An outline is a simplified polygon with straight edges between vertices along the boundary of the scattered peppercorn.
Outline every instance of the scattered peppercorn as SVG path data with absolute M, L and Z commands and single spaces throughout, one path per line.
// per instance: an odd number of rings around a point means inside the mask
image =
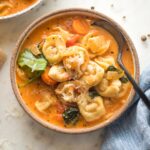
M 91 6 L 91 10 L 94 10 L 96 8 L 93 6 Z
M 148 38 L 144 35 L 142 35 L 141 38 L 142 41 L 146 41 L 147 39 Z
M 126 18 L 126 16 L 121 17 L 125 20 Z
M 147 34 L 147 37 L 150 37 L 150 34 Z

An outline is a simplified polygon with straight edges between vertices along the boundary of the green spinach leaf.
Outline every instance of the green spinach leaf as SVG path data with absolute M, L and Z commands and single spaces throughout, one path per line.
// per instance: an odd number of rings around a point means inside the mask
M 78 121 L 79 117 L 79 109 L 75 107 L 71 107 L 67 109 L 67 111 L 66 109 L 62 115 L 64 120 L 66 124 L 73 124 L 73 125 Z
M 89 95 L 92 99 L 97 96 L 100 96 L 98 92 L 94 89 L 90 90 L 89 91 Z
M 128 82 L 128 78 L 124 76 L 120 78 L 120 81 L 123 83 L 127 83 Z

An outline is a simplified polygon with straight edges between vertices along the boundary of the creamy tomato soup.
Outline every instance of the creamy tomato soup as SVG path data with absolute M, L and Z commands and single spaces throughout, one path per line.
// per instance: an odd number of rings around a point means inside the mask
M 0 16 L 5 16 L 16 13 L 30 6 L 36 2 L 38 0 L 0 0 Z
M 16 78 L 20 93 L 25 103 L 31 111 L 46 122 L 65 128 L 84 128 L 94 126 L 103 122 L 110 118 L 117 111 L 124 105 L 131 91 L 131 86 L 127 78 L 124 73 L 117 64 L 118 45 L 112 35 L 107 31 L 102 28 L 92 25 L 93 19 L 81 16 L 68 16 L 54 20 L 48 21 L 37 28 L 31 33 L 23 45 L 17 61 Z M 123 53 L 123 60 L 124 64 L 131 74 L 134 75 L 134 66 L 131 53 L 127 46 L 124 46 Z

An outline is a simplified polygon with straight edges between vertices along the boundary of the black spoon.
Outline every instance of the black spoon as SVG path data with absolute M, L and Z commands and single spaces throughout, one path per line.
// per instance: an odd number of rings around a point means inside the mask
M 133 86 L 135 90 L 138 94 L 139 96 L 143 101 L 149 110 L 150 110 L 150 101 L 143 91 L 142 90 L 135 81 L 132 77 L 128 71 L 125 67 L 123 63 L 122 62 L 122 50 L 125 43 L 125 40 L 123 34 L 119 31 L 117 29 L 114 25 L 109 22 L 105 20 L 99 20 L 92 23 L 92 25 L 94 25 L 99 26 L 105 29 L 110 33 L 111 33 L 113 37 L 114 37 L 118 44 L 119 49 L 118 58 L 117 56 L 117 61 L 120 67 L 124 70 L 125 74 Z

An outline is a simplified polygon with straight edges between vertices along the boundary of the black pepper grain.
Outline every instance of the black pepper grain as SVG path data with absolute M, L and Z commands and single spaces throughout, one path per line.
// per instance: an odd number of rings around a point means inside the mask
M 143 36 L 142 34 L 141 39 L 143 42 L 147 40 L 147 38 L 144 34 Z
M 91 6 L 91 10 L 94 10 L 96 8 L 93 6 Z
M 150 34 L 147 34 L 147 37 L 150 37 Z
M 126 16 L 121 17 L 125 20 L 126 18 Z

